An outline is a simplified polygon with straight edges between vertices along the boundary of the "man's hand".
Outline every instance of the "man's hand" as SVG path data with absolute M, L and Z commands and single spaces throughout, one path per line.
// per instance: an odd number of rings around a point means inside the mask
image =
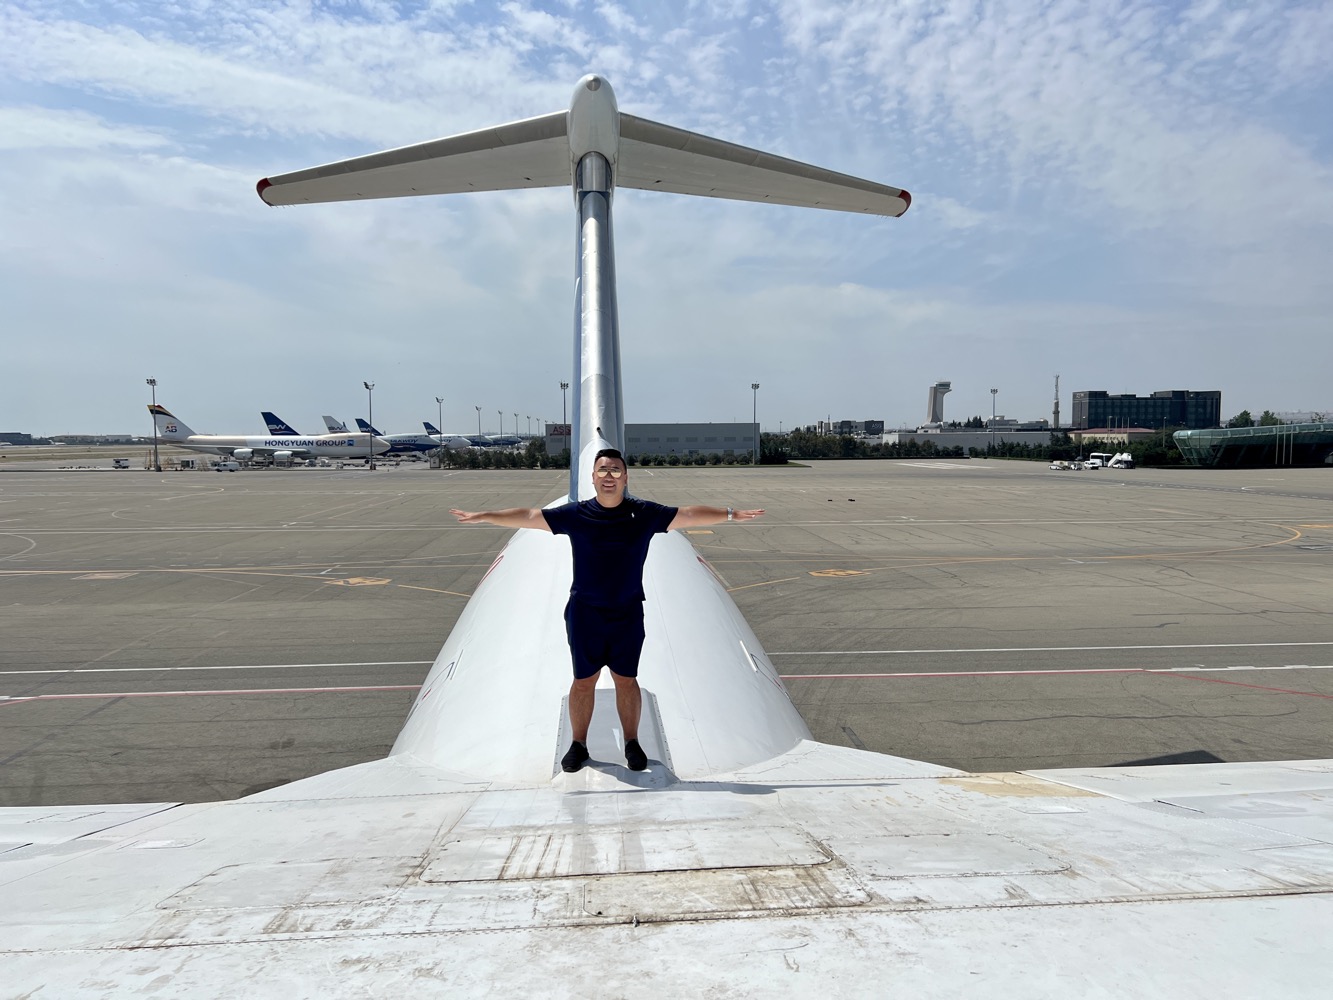
M 540 508 L 509 508 L 511 509 L 476 512 L 469 512 L 451 508 L 450 513 L 454 515 L 461 524 L 481 524 L 485 523 L 508 528 L 526 528 L 550 532 L 550 528 L 544 517 Z
M 678 511 L 667 530 L 678 530 L 724 523 L 728 520 L 727 508 L 701 505 L 678 507 Z M 762 509 L 752 509 L 748 510 L 733 510 L 730 520 L 737 521 L 746 521 L 755 519 L 766 512 Z

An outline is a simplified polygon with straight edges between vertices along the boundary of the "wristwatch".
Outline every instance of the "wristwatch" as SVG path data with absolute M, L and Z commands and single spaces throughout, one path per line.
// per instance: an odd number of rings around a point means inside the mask
M 734 518 L 734 511 L 733 507 L 729 506 L 726 509 L 727 521 L 731 522 Z

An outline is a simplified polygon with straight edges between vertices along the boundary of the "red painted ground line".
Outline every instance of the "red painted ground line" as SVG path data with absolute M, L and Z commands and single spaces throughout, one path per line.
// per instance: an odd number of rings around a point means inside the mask
M 351 693 L 419 690 L 422 685 L 388 685 L 382 686 L 327 687 L 274 689 L 275 688 L 152 692 L 97 693 L 48 694 L 23 697 L 12 697 L 0 701 L 0 706 L 34 701 L 78 699 L 114 699 L 123 698 L 195 696 L 314 693 Z
M 1171 675 L 1181 678 L 1244 687 L 1264 691 L 1297 695 L 1333 700 L 1333 695 L 1320 693 L 1249 684 L 1217 678 L 1200 676 L 1196 674 L 1176 673 Z

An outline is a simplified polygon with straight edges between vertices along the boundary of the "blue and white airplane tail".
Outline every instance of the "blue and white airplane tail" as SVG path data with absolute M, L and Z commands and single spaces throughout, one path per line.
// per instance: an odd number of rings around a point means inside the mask
M 364 433 L 369 433 L 378 436 L 382 436 L 381 432 L 372 427 L 368 422 L 358 417 L 354 419 L 360 431 Z
M 299 432 L 273 413 L 268 411 L 263 411 L 261 414 L 270 433 L 275 436 L 300 436 Z
M 329 433 L 347 433 L 348 430 L 344 422 L 340 421 L 329 415 L 323 415 L 322 418 Z
M 158 437 L 166 441 L 182 441 L 194 436 L 195 432 L 172 414 L 165 407 L 155 404 L 150 404 L 148 408 L 154 419 Z
M 438 436 L 442 434 L 439 428 L 438 428 L 429 421 L 423 421 L 423 426 L 428 434 Z

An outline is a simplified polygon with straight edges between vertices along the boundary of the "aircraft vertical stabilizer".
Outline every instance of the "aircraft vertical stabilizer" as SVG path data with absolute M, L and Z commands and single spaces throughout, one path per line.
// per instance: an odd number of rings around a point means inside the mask
M 276 436 L 300 436 L 299 432 L 273 413 L 269 411 L 262 411 L 261 415 L 270 433 Z
M 159 437 L 167 441 L 175 441 L 184 440 L 196 434 L 193 430 L 160 405 L 154 404 L 149 404 L 148 408 L 154 419 Z
M 355 422 L 362 433 L 367 433 L 382 437 L 382 433 L 373 427 L 366 421 L 361 418 L 357 417 Z
M 257 187 L 263 201 L 275 205 L 572 184 L 578 218 L 575 285 L 574 381 L 569 498 L 592 497 L 591 470 L 595 453 L 605 447 L 625 448 L 623 391 L 612 221 L 613 192 L 618 182 L 638 188 L 894 216 L 906 211 L 911 197 L 904 191 L 620 113 L 613 89 L 603 76 L 587 75 L 577 83 L 567 111 L 265 179 Z M 395 747 L 397 753 L 504 781 L 551 774 L 569 660 L 559 611 L 568 591 L 568 546 L 563 540 L 519 533 L 473 596 L 435 664 Z M 782 753 L 809 735 L 762 649 L 727 594 L 682 537 L 655 540 L 646 566 L 645 589 L 649 596 L 644 662 L 650 709 L 659 713 L 657 753 L 684 774 L 697 776 L 753 764 Z M 494 691 L 509 691 L 504 728 L 495 725 Z M 447 685 L 448 695 L 430 694 Z M 523 608 L 521 627 L 513 615 Z

